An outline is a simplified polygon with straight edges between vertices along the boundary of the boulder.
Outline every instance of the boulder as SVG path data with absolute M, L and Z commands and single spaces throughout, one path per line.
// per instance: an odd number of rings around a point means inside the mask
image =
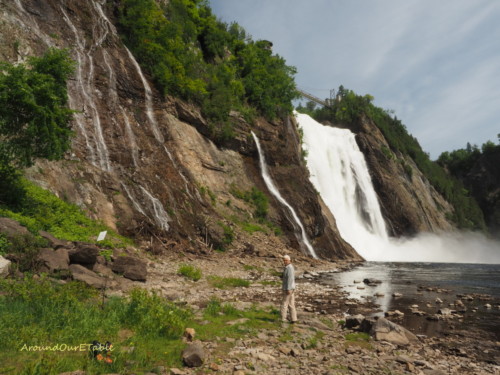
M 95 264 L 99 255 L 99 248 L 94 245 L 86 243 L 80 242 L 75 242 L 75 248 L 70 250 L 69 253 L 70 263 L 73 264 L 89 265 L 91 266 Z
M 182 353 L 182 359 L 184 364 L 189 367 L 199 367 L 203 365 L 204 359 L 205 354 L 203 348 L 199 342 L 195 342 L 189 344 Z
M 71 272 L 74 280 L 78 280 L 83 282 L 90 286 L 95 288 L 102 289 L 106 286 L 106 280 L 100 277 L 92 271 L 89 270 L 81 265 L 77 264 L 72 264 L 68 267 Z
M 345 324 L 346 328 L 350 328 L 359 327 L 365 319 L 364 315 L 358 314 L 357 315 L 351 316 L 346 317 L 346 322 Z
M 378 318 L 374 323 L 371 329 L 370 334 L 378 341 L 386 341 L 393 344 L 403 346 L 410 344 L 412 342 L 417 342 L 418 338 L 412 333 L 401 326 L 390 321 L 384 318 Z
M 147 268 L 145 262 L 137 258 L 129 256 L 119 256 L 114 260 L 112 267 L 112 271 L 121 274 L 126 278 L 136 281 L 146 281 L 147 273 Z
M 49 248 L 41 248 L 37 259 L 41 262 L 41 271 L 52 272 L 69 269 L 69 254 L 67 249 L 63 248 L 56 250 Z
M 0 278 L 4 278 L 8 276 L 9 274 L 9 270 L 11 262 L 11 261 L 8 260 L 1 256 L 0 257 Z
M 11 239 L 21 235 L 29 235 L 30 233 L 27 229 L 27 228 L 23 226 L 16 221 L 5 217 L 1 217 L 0 220 L 0 233 L 5 235 L 8 239 Z
M 39 235 L 48 241 L 50 247 L 51 247 L 56 250 L 60 248 L 65 248 L 70 247 L 70 243 L 67 241 L 58 239 L 49 233 L 44 231 L 39 231 Z

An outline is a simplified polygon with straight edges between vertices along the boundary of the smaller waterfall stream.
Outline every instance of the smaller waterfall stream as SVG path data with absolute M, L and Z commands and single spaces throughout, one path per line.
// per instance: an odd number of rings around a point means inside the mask
M 79 91 L 83 97 L 83 112 L 89 116 L 90 124 L 87 126 L 93 126 L 96 140 L 96 148 L 99 164 L 102 169 L 106 171 L 111 171 L 111 166 L 109 158 L 109 154 L 103 133 L 100 116 L 94 96 L 96 89 L 94 82 L 94 64 L 92 54 L 93 48 L 103 41 L 108 33 L 108 30 L 102 30 L 102 34 L 98 36 L 92 35 L 96 39 L 96 44 L 87 48 L 85 38 L 80 36 L 80 33 L 62 6 L 60 8 L 65 21 L 75 36 L 77 61 L 76 82 L 80 89 L 74 91 Z M 93 149 L 90 145 L 89 140 L 90 138 L 86 130 L 86 126 L 85 115 L 76 116 L 77 123 L 85 138 L 90 154 L 92 164 L 96 165 L 96 156 Z M 70 104 L 76 104 L 79 100 L 70 97 L 71 101 Z
M 306 248 L 309 253 L 309 255 L 316 259 L 318 259 L 314 249 L 308 240 L 306 232 L 304 227 L 295 211 L 285 199 L 281 195 L 279 191 L 272 180 L 268 172 L 264 154 L 261 148 L 260 142 L 258 138 L 252 130 L 252 135 L 255 141 L 258 151 L 259 155 L 259 159 L 262 175 L 266 185 L 269 190 L 276 198 L 282 204 L 289 209 L 295 222 L 301 230 L 301 239 L 303 244 Z

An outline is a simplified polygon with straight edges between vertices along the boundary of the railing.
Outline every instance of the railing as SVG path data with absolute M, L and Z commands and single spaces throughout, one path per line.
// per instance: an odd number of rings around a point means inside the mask
M 319 98 L 309 93 L 308 93 L 301 89 L 297 88 L 298 93 L 302 96 L 316 103 L 326 107 L 331 107 L 331 106 L 328 99 L 326 100 L 319 99 Z

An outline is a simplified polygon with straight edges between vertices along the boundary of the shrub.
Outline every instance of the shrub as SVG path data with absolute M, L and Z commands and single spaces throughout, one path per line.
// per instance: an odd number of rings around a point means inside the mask
M 200 280 L 202 276 L 202 270 L 198 268 L 191 265 L 186 264 L 182 264 L 179 268 L 178 270 L 178 274 L 182 275 L 191 280 L 196 281 Z
M 47 246 L 47 242 L 44 238 L 36 237 L 31 234 L 13 236 L 7 249 L 8 252 L 13 253 L 17 260 L 16 264 L 21 272 L 29 271 L 36 272 L 41 265 L 41 262 L 37 259 L 41 248 Z
M 0 233 L 0 255 L 2 255 L 6 254 L 8 249 L 11 245 L 11 244 L 5 236 L 6 235 L 4 235 Z

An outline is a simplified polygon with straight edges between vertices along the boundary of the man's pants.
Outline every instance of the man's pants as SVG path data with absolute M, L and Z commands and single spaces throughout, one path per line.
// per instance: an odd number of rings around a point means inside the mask
M 283 322 L 287 321 L 287 317 L 288 307 L 290 310 L 290 317 L 292 322 L 298 321 L 297 320 L 297 315 L 296 311 L 295 304 L 294 290 L 293 289 L 289 295 L 287 291 L 283 290 L 282 300 L 281 307 L 281 318 Z

